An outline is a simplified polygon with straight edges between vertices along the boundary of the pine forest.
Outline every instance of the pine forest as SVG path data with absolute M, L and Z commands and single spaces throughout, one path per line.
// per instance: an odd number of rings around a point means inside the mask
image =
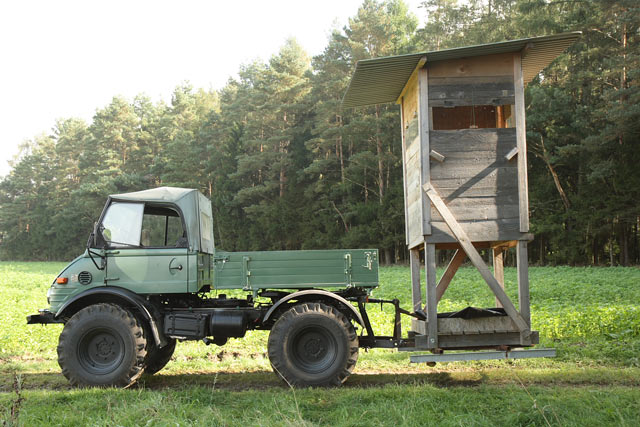
M 416 17 L 401 0 L 365 0 L 343 28 L 332 30 L 322 54 L 311 58 L 294 39 L 284 41 L 278 53 L 267 61 L 244 64 L 222 89 L 204 90 L 185 83 L 174 89 L 169 102 L 154 102 L 144 94 L 131 99 L 116 97 L 107 105 L 98 107 L 90 123 L 75 118 L 59 119 L 50 130 L 23 143 L 9 174 L 0 181 L 0 258 L 10 260 L 68 260 L 80 254 L 108 195 L 162 186 L 197 188 L 213 201 L 215 246 L 226 250 L 278 250 L 379 247 L 382 263 L 406 263 L 399 108 L 394 103 L 344 110 L 340 104 L 357 61 L 368 58 L 420 52 L 581 30 L 584 35 L 526 87 L 526 107 L 531 225 L 536 238 L 529 246 L 530 263 L 538 264 L 607 265 L 636 265 L 640 263 L 640 8 L 637 0 L 425 0 Z

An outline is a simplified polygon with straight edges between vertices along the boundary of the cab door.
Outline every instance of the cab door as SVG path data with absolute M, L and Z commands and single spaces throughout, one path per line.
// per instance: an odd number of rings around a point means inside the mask
M 174 249 L 156 248 L 144 249 L 122 248 L 107 251 L 107 285 L 122 287 L 140 294 L 183 293 L 187 292 L 188 270 L 188 264 L 187 249 Z
M 152 206 L 141 203 L 133 203 L 113 202 L 106 213 L 103 222 L 105 239 L 108 246 L 106 251 L 107 263 L 106 285 L 122 287 L 140 294 L 183 293 L 187 292 L 188 274 L 188 249 L 182 221 L 176 209 L 165 206 Z

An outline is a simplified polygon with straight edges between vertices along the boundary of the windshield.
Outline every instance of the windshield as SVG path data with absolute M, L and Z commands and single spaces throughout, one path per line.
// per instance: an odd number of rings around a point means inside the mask
M 139 246 L 144 207 L 144 203 L 130 203 L 112 202 L 107 211 L 102 222 L 102 234 L 111 247 Z

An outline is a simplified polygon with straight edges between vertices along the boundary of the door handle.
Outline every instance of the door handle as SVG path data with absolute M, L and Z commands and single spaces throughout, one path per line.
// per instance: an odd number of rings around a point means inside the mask
M 169 265 L 169 269 L 172 274 L 173 274 L 175 270 L 180 271 L 182 271 L 183 267 L 181 263 L 175 258 L 174 258 L 170 261 Z

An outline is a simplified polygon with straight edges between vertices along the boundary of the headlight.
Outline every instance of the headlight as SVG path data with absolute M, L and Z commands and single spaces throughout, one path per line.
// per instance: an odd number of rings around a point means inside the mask
M 52 290 L 51 286 L 47 291 L 46 295 L 47 299 L 47 303 L 50 304 L 50 298 Z

